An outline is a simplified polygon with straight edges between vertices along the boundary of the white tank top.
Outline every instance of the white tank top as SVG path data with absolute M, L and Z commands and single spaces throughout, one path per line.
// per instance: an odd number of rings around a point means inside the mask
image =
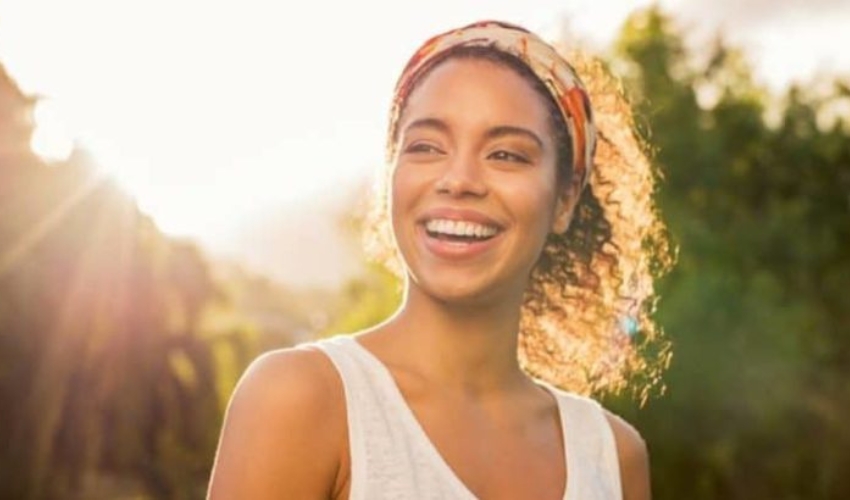
M 339 336 L 313 343 L 331 359 L 343 382 L 346 404 L 351 468 L 349 500 L 403 499 L 408 500 L 476 500 L 475 496 L 453 472 L 425 433 L 385 365 L 350 336 Z M 622 500 L 618 460 L 613 434 L 600 405 L 593 400 L 559 390 L 541 382 L 557 399 L 567 460 L 567 486 L 563 500 Z

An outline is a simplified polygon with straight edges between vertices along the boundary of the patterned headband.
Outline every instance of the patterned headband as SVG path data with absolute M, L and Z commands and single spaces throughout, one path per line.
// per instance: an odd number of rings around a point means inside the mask
M 585 88 L 571 65 L 559 55 L 555 49 L 534 34 L 519 26 L 497 21 L 482 21 L 435 36 L 424 43 L 408 62 L 396 86 L 390 120 L 390 141 L 394 138 L 402 108 L 419 76 L 423 74 L 448 51 L 460 47 L 490 47 L 518 58 L 536 75 L 549 91 L 561 112 L 572 142 L 573 162 L 573 172 L 580 178 L 582 188 L 588 183 L 596 142 L 596 131 L 589 99 Z

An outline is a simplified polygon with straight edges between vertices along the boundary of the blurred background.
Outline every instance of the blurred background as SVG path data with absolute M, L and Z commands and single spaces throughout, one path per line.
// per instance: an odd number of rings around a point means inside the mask
M 677 267 L 661 281 L 657 317 L 674 345 L 665 391 L 642 406 L 627 397 L 605 396 L 606 403 L 634 423 L 649 443 L 655 499 L 850 499 L 850 223 L 850 2 L 834 0 L 638 1 L 555 1 L 431 2 L 424 4 L 316 1 L 290 8 L 258 2 L 4 0 L 0 6 L 0 499 L 202 499 L 227 399 L 242 371 L 259 352 L 377 323 L 398 304 L 397 284 L 387 272 L 364 261 L 355 224 L 375 170 L 382 165 L 385 121 L 395 77 L 418 43 L 436 32 L 484 17 L 509 20 L 599 55 L 621 77 L 664 178 L 657 198 L 679 251 Z

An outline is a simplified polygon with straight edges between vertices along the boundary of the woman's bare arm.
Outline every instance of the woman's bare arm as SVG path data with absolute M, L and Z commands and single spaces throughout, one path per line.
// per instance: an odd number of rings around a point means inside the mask
M 288 498 L 311 499 L 325 499 L 333 497 L 346 431 L 344 399 L 342 385 L 329 360 L 322 353 L 307 349 L 288 349 L 265 354 L 252 363 L 237 386 L 226 414 L 208 493 L 209 500 L 218 500 L 242 498 L 256 500 Z
M 623 493 L 623 500 L 651 500 L 651 495 L 648 452 L 646 445 L 639 433 L 629 424 L 620 417 L 609 412 L 605 412 L 614 435 L 618 455 Z

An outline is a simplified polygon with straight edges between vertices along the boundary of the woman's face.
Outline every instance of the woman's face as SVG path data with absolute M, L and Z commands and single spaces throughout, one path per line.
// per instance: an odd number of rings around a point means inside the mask
M 560 195 L 556 172 L 557 150 L 547 108 L 532 86 L 511 69 L 490 61 L 478 59 L 450 59 L 432 70 L 410 95 L 398 125 L 398 138 L 391 189 L 391 215 L 394 234 L 413 286 L 438 299 L 450 302 L 478 303 L 506 297 L 521 297 L 557 213 L 570 205 Z

